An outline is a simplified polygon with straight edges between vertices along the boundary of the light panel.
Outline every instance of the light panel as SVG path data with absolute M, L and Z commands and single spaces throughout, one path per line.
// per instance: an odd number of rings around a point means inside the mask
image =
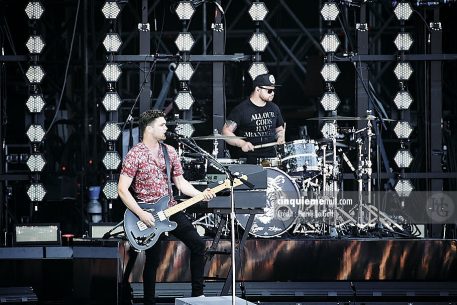
M 394 158 L 395 163 L 396 163 L 399 168 L 405 168 L 409 167 L 413 159 L 412 154 L 406 149 L 400 149 L 396 154 Z
M 191 78 L 194 72 L 194 70 L 192 64 L 189 62 L 180 62 L 176 68 L 175 71 L 175 73 L 177 77 L 180 81 L 189 81 Z
M 40 54 L 42 51 L 45 45 L 43 40 L 42 40 L 41 36 L 37 35 L 32 35 L 28 40 L 26 43 L 26 46 L 30 54 Z
M 117 123 L 109 122 L 107 122 L 103 128 L 102 131 L 103 136 L 104 136 L 107 141 L 117 141 L 121 133 L 120 127 L 119 127 Z
M 195 41 L 192 35 L 188 32 L 180 32 L 178 36 L 175 41 L 175 43 L 179 51 L 184 52 L 189 52 L 192 48 L 195 42 Z
M 107 92 L 102 101 L 102 103 L 106 111 L 117 111 L 119 107 L 122 102 L 117 92 Z
M 190 92 L 191 91 L 179 91 L 174 101 L 179 110 L 190 110 L 194 102 L 194 99 Z
M 107 170 L 117 170 L 121 162 L 121 160 L 119 154 L 115 151 L 107 151 L 105 155 L 102 160 L 102 161 L 104 165 Z
M 33 154 L 31 155 L 30 155 L 26 163 L 28 167 L 31 172 L 41 172 L 43 169 L 46 163 L 44 158 L 43 158 L 42 154 Z
M 29 138 L 30 142 L 34 143 L 35 142 L 40 142 L 43 140 L 45 133 L 43 126 L 39 125 L 31 125 L 26 132 L 27 137 Z
M 107 52 L 118 52 L 119 49 L 122 44 L 121 38 L 120 38 L 119 34 L 115 33 L 108 33 L 103 42 L 103 44 Z
M 41 66 L 35 65 L 31 65 L 26 72 L 26 76 L 30 83 L 41 83 L 42 80 L 45 74 Z
M 413 11 L 411 6 L 410 3 L 406 2 L 399 2 L 395 8 L 394 11 L 394 13 L 398 20 L 400 20 L 404 21 L 409 19 Z
M 399 51 L 408 51 L 410 48 L 413 42 L 413 40 L 410 34 L 405 32 L 401 32 L 403 33 L 398 33 L 398 34 L 395 39 L 394 42 L 395 45 Z
M 337 126 L 335 123 L 329 122 L 325 122 L 321 130 L 322 135 L 323 133 L 324 138 L 332 138 L 336 136 L 337 134 Z
M 413 129 L 410 123 L 406 121 L 398 121 L 394 128 L 394 132 L 399 139 L 408 139 L 410 136 L 413 130 Z
M 323 37 L 321 41 L 321 44 L 325 52 L 332 53 L 334 53 L 338 48 L 340 44 L 340 40 L 339 39 L 335 33 L 326 33 Z
M 118 64 L 113 63 L 109 63 L 107 64 L 106 64 L 102 72 L 102 73 L 104 77 L 107 82 L 117 82 L 121 74 L 121 70 Z
M 116 19 L 120 12 L 120 8 L 118 4 L 114 1 L 107 1 L 102 8 L 102 12 L 106 19 Z
M 320 102 L 325 111 L 334 111 L 339 106 L 340 102 L 340 100 L 336 93 L 331 91 L 326 91 L 322 97 Z
M 401 179 L 399 180 L 398 180 L 394 188 L 397 193 L 400 197 L 409 197 L 414 188 L 410 180 L 406 179 Z
M 330 3 L 324 3 L 323 7 L 322 7 L 320 12 L 322 17 L 325 21 L 335 21 L 339 13 L 339 10 L 337 4 L 333 2 L 328 2 Z
M 398 110 L 405 110 L 409 109 L 410 105 L 412 104 L 413 100 L 409 92 L 405 90 L 400 90 L 396 95 L 394 99 L 394 102 Z
M 31 95 L 28 99 L 26 103 L 27 108 L 30 113 L 40 113 L 43 109 L 45 105 L 45 103 L 41 95 Z
M 190 20 L 195 11 L 195 10 L 193 6 L 190 1 L 180 1 L 177 6 L 175 10 L 176 14 L 177 14 L 179 19 L 182 20 Z
M 254 52 L 264 52 L 265 49 L 269 43 L 269 41 L 267 37 L 264 33 L 258 32 L 260 33 L 253 33 L 249 41 L 249 43 Z
M 326 82 L 335 82 L 337 79 L 340 73 L 340 69 L 338 67 L 336 63 L 325 63 L 321 71 L 321 74 L 323 78 Z
M 29 19 L 33 20 L 37 20 L 40 19 L 44 11 L 43 7 L 39 1 L 33 1 L 29 3 L 28 3 L 25 9 L 25 11 Z
M 248 70 L 248 72 L 252 80 L 253 80 L 259 75 L 268 73 L 268 70 L 263 62 L 253 62 Z
M 37 202 L 42 201 L 45 195 L 46 195 L 46 191 L 42 183 L 32 183 L 29 187 L 27 191 L 28 198 L 33 202 Z
M 192 124 L 177 124 L 175 128 L 175 132 L 180 135 L 182 135 L 186 137 L 191 137 L 195 130 Z
M 113 180 L 108 180 L 103 187 L 102 191 L 105 196 L 107 199 L 111 199 L 113 200 L 118 198 L 118 187 L 117 182 Z
M 266 6 L 264 2 L 253 2 L 248 12 L 253 21 L 263 21 L 265 18 L 268 12 L 268 8 Z
M 413 70 L 409 62 L 398 62 L 394 70 L 394 72 L 396 76 L 399 81 L 407 81 L 410 77 L 413 72 Z

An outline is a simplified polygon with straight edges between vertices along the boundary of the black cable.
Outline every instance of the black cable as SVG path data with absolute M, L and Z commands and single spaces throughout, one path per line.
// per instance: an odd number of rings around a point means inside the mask
M 52 128 L 55 121 L 59 112 L 63 96 L 64 93 L 67 80 L 69 66 L 71 59 L 74 41 L 75 37 L 76 29 L 78 21 L 80 5 L 81 0 L 78 0 L 76 13 L 71 42 L 70 45 L 70 49 L 66 65 L 63 84 L 59 99 L 57 104 L 53 118 L 49 125 L 49 126 L 43 138 L 45 138 Z

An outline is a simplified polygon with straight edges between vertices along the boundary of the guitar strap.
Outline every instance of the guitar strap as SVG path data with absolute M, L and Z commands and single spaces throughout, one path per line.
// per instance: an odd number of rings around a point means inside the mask
M 167 175 L 168 181 L 168 187 L 170 199 L 172 197 L 172 193 L 173 193 L 172 189 L 171 178 L 171 172 L 170 159 L 165 144 L 161 143 L 160 143 L 163 153 L 165 161 Z

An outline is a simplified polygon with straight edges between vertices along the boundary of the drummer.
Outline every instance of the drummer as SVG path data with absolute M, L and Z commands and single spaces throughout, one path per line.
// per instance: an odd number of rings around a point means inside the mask
M 222 130 L 223 135 L 232 136 L 246 137 L 246 139 L 234 139 L 226 140 L 230 145 L 234 147 L 230 150 L 232 158 L 247 158 L 247 163 L 254 164 L 263 159 L 276 157 L 276 150 L 273 143 L 282 144 L 285 142 L 285 124 L 282 115 L 278 106 L 272 102 L 277 85 L 274 76 L 270 74 L 261 74 L 256 77 L 253 82 L 253 90 L 249 97 L 244 100 L 234 108 L 227 118 L 226 122 Z M 258 148 L 261 144 L 271 144 L 266 147 Z

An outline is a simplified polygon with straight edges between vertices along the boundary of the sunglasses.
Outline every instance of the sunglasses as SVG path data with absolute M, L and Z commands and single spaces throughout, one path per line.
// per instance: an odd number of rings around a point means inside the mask
M 259 87 L 262 89 L 266 90 L 268 94 L 274 93 L 275 91 L 275 89 L 266 88 L 264 87 Z

